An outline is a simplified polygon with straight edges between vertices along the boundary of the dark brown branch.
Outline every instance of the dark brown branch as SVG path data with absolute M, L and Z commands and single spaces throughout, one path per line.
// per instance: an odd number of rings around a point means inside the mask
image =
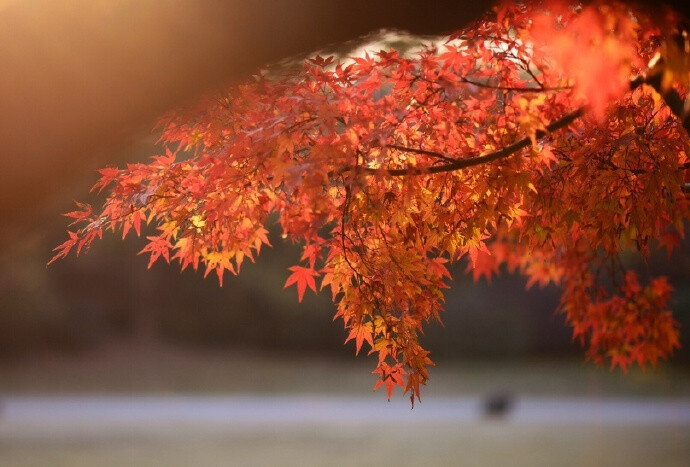
M 443 154 L 433 151 L 416 148 L 409 147 L 395 144 L 389 144 L 385 146 L 388 148 L 395 149 L 400 151 L 424 155 L 444 160 L 451 163 L 455 163 L 459 159 L 452 158 Z
M 460 159 L 455 159 L 443 154 L 419 149 L 398 147 L 400 150 L 407 150 L 410 152 L 423 154 L 447 160 L 454 160 L 450 163 L 421 169 L 412 168 L 402 169 L 378 169 L 365 167 L 361 167 L 357 170 L 375 174 L 380 173 L 384 173 L 391 176 L 399 176 L 433 174 L 453 171 L 483 164 L 506 158 L 529 146 L 532 140 L 527 136 L 497 151 L 470 158 Z M 536 134 L 537 139 L 545 137 L 549 133 L 558 130 L 567 126 L 580 117 L 581 117 L 584 111 L 584 106 L 576 110 L 565 115 L 546 126 L 546 132 L 538 130 Z M 353 170 L 353 168 L 346 168 L 343 172 Z
M 476 86 L 481 88 L 505 91 L 519 92 L 523 92 L 527 93 L 532 92 L 537 92 L 560 91 L 569 90 L 573 89 L 573 86 L 541 87 L 540 86 L 534 87 L 521 87 L 509 86 L 493 85 L 488 83 L 480 82 L 472 80 L 465 78 L 461 78 L 462 82 Z
M 674 88 L 663 89 L 662 84 L 662 79 L 666 65 L 662 57 L 652 64 L 646 74 L 635 77 L 630 83 L 630 89 L 633 90 L 644 84 L 651 86 L 660 94 L 671 111 L 680 121 L 685 130 L 690 132 L 690 107 L 678 92 Z

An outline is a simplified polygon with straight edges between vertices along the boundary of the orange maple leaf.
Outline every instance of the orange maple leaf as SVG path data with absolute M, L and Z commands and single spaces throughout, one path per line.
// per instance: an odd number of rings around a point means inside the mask
M 380 387 L 385 384 L 388 400 L 390 401 L 394 389 L 396 385 L 404 389 L 405 387 L 404 376 L 406 372 L 400 364 L 397 364 L 392 367 L 385 363 L 381 363 L 378 368 L 371 373 L 380 375 L 381 379 L 375 384 L 374 388 L 375 392 Z
M 316 285 L 314 277 L 319 275 L 313 268 L 309 268 L 298 266 L 293 266 L 287 269 L 293 272 L 286 281 L 284 288 L 296 283 L 297 285 L 298 297 L 298 301 L 301 302 L 303 298 L 307 286 L 316 293 Z
M 346 343 L 355 338 L 356 348 L 356 355 L 360 352 L 362 345 L 365 340 L 369 343 L 372 348 L 374 347 L 372 323 L 368 321 L 368 323 L 359 324 L 352 327 L 349 335 L 345 342 Z

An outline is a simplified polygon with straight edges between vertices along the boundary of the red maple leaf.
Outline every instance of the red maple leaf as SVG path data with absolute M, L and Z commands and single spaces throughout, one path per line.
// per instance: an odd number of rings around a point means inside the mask
M 356 355 L 360 352 L 362 344 L 366 340 L 373 349 L 374 345 L 373 336 L 372 322 L 364 323 L 363 324 L 355 325 L 351 328 L 349 335 L 345 342 L 346 343 L 355 338 L 356 348 Z
M 298 266 L 294 266 L 287 269 L 293 272 L 286 281 L 284 288 L 296 283 L 297 284 L 298 300 L 300 303 L 302 300 L 307 286 L 316 293 L 316 285 L 314 277 L 319 275 L 313 268 L 309 268 Z
M 385 384 L 388 400 L 390 401 L 394 389 L 396 385 L 404 389 L 405 388 L 404 377 L 406 372 L 400 364 L 397 364 L 392 367 L 385 363 L 381 363 L 377 369 L 372 372 L 374 374 L 379 374 L 381 378 L 374 386 L 374 390 L 376 390 L 380 387 Z

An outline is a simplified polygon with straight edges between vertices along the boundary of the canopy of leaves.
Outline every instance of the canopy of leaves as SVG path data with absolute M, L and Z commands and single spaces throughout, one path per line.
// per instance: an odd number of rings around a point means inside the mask
M 108 193 L 100 211 L 84 204 L 68 215 L 81 225 L 57 250 L 56 259 L 88 246 L 106 230 L 137 231 L 146 223 L 156 227 L 145 248 L 154 263 L 159 258 L 216 273 L 221 285 L 225 271 L 235 274 L 268 243 L 266 223 L 271 213 L 278 213 L 284 237 L 301 244 L 304 252 L 285 284 L 296 285 L 300 301 L 307 289 L 328 288 L 358 353 L 364 347 L 378 356 L 377 373 L 389 396 L 398 385 L 415 401 L 428 378 L 429 354 L 418 342 L 424 323 L 440 319 L 449 274 L 447 265 L 466 256 L 474 278 L 491 278 L 503 264 L 528 276 L 528 285 L 555 283 L 564 287 L 560 308 L 592 361 L 622 366 L 654 364 L 678 347 L 677 325 L 668 309 L 671 287 L 663 276 L 641 286 L 636 273 L 622 269 L 618 254 L 629 247 L 646 256 L 655 239 L 671 251 L 682 235 L 689 212 L 685 190 L 690 164 L 682 104 L 688 85 L 687 49 L 669 47 L 669 28 L 654 24 L 640 12 L 618 4 L 568 5 L 507 4 L 479 22 L 446 38 L 445 42 L 408 57 L 392 49 L 339 62 L 322 56 L 307 60 L 300 71 L 279 77 L 264 73 L 192 108 L 166 116 L 161 123 L 166 154 L 122 169 L 104 168 L 94 188 Z

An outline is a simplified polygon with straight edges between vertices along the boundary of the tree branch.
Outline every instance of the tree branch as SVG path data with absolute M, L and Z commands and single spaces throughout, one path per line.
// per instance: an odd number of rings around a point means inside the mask
M 529 87 L 504 86 L 498 85 L 494 85 L 465 78 L 461 78 L 462 82 L 476 86 L 481 88 L 505 91 L 520 92 L 528 93 L 533 92 L 563 91 L 573 89 L 573 86 L 561 86 L 549 87 L 545 86 Z
M 629 89 L 634 90 L 643 84 L 646 84 L 654 88 L 656 92 L 660 94 L 671 111 L 680 121 L 685 130 L 690 133 L 690 106 L 675 89 L 671 88 L 667 89 L 663 89 L 662 80 L 666 65 L 662 57 L 650 65 L 649 69 L 644 75 L 640 75 L 631 80 Z
M 433 157 L 444 160 L 451 163 L 455 163 L 459 160 L 437 152 L 418 148 L 414 148 L 395 144 L 389 144 L 384 147 L 406 152 L 413 153 Z
M 422 169 L 413 168 L 399 169 L 378 169 L 366 167 L 360 167 L 357 169 L 350 167 L 346 168 L 343 172 L 353 170 L 375 174 L 384 173 L 391 176 L 398 176 L 419 175 L 440 173 L 453 171 L 483 164 L 506 158 L 512 155 L 531 144 L 531 138 L 527 136 L 499 150 L 471 158 L 457 159 L 436 152 L 400 146 L 395 146 L 396 149 L 422 154 L 447 160 L 454 161 L 447 164 L 429 167 Z M 547 134 L 567 126 L 584 114 L 584 107 L 580 107 L 574 111 L 567 114 L 546 126 L 546 132 L 539 129 L 536 133 L 536 139 L 545 137 Z

